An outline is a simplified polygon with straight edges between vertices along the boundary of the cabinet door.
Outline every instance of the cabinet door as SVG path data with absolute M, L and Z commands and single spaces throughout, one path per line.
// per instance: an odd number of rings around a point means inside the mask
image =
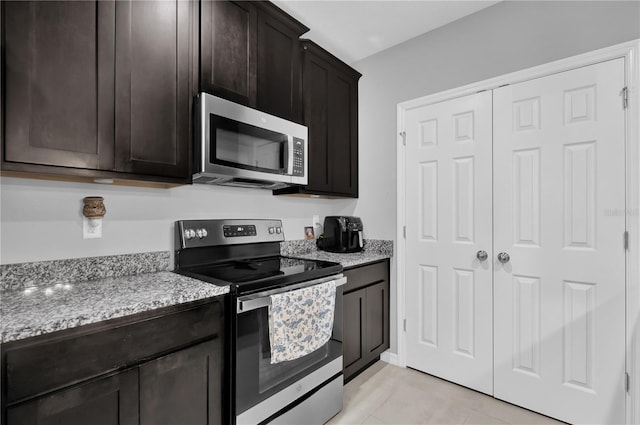
M 212 340 L 168 355 L 140 366 L 140 425 L 181 424 L 222 424 L 222 352 L 220 338 Z
M 307 50 L 304 56 L 304 82 L 303 86 L 304 120 L 305 124 L 308 128 L 308 138 L 309 142 L 308 155 L 309 159 L 308 166 L 308 183 L 306 191 L 331 192 L 332 186 L 330 177 L 329 144 L 329 83 L 331 71 L 329 64 Z
M 196 6 L 191 2 L 174 0 L 170 1 L 123 1 L 116 4 L 116 171 L 171 177 L 185 178 L 189 175 L 190 127 L 190 108 L 192 101 L 192 92 L 190 66 L 192 20 L 191 8 Z
M 256 105 L 257 55 L 257 8 L 252 2 L 234 1 L 218 1 L 202 0 L 201 5 L 201 65 L 200 86 L 201 90 L 232 101 L 253 107 Z
M 343 295 L 343 366 L 345 379 L 348 379 L 351 375 L 362 367 L 366 354 L 365 350 L 366 336 L 366 289 L 361 289 Z
M 301 122 L 302 117 L 301 108 L 301 55 L 299 47 L 299 36 L 308 29 L 302 26 L 270 3 L 264 2 L 258 10 L 258 18 L 257 35 L 258 43 L 257 84 L 257 109 L 296 122 Z
M 332 192 L 358 197 L 358 132 L 357 127 L 358 123 L 357 108 L 357 80 L 336 70 L 331 76 L 329 88 L 329 164 L 329 172 L 332 184 Z
M 273 194 L 291 194 L 298 193 L 340 197 L 358 197 L 358 81 L 361 75 L 334 56 L 309 40 L 304 40 L 300 42 L 303 50 L 302 86 L 303 96 L 303 122 L 308 127 L 309 143 L 308 184 L 304 187 L 296 186 L 276 191 Z
M 7 409 L 7 425 L 84 425 L 88 424 L 97 425 L 122 425 L 129 424 L 133 425 L 138 423 L 138 371 L 136 369 L 127 371 L 89 383 L 75 386 L 11 407 Z
M 366 341 L 364 350 L 366 354 L 371 360 L 389 347 L 389 284 L 386 280 L 370 286 L 366 288 Z
M 86 1 L 74 2 L 11 1 L 2 3 L 3 11 L 4 89 L 3 110 L 5 115 L 4 144 L 4 161 L 108 170 L 113 167 L 114 116 L 113 111 L 114 87 L 114 43 L 115 7 L 113 2 Z

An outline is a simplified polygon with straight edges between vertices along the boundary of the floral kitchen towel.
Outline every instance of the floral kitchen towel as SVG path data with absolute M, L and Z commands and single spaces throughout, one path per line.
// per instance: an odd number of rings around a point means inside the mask
M 271 364 L 297 359 L 310 353 L 321 347 L 331 338 L 334 316 L 336 287 L 334 281 L 324 283 L 280 294 L 271 295 L 271 305 L 269 309 L 269 333 L 271 349 Z

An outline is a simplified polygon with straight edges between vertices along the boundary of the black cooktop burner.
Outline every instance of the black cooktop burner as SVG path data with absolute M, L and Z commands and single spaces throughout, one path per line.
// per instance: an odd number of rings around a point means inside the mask
M 185 274 L 219 284 L 230 284 L 234 293 L 246 293 L 273 288 L 331 275 L 342 271 L 342 266 L 336 263 L 317 260 L 312 260 L 281 256 L 272 256 L 268 257 L 231 260 L 182 270 Z

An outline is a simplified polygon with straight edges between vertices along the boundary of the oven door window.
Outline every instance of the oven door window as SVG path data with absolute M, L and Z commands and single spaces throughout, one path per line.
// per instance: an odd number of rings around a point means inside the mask
M 324 345 L 317 350 L 305 356 L 294 360 L 271 364 L 268 322 L 268 308 L 266 307 L 243 313 L 238 315 L 237 330 L 236 361 L 236 412 L 239 414 L 325 365 L 342 355 L 342 342 L 336 338 L 341 338 L 341 314 L 334 321 L 334 330 L 332 338 Z M 335 303 L 339 308 L 341 312 L 341 303 Z
M 212 114 L 210 118 L 211 145 L 210 154 L 210 161 L 217 164 L 276 174 L 286 174 L 287 168 L 288 135 L 275 132 Z

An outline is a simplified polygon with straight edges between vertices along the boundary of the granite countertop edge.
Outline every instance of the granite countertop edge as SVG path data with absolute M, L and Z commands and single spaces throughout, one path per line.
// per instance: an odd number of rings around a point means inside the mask
M 305 253 L 298 253 L 300 254 L 293 253 L 289 256 L 312 260 L 320 260 L 340 263 L 345 270 L 348 269 L 373 263 L 391 258 L 392 256 L 388 254 L 372 253 L 368 252 L 352 253 L 335 253 L 323 251 L 315 251 L 317 252 Z
M 320 260 L 340 263 L 346 269 L 360 266 L 391 258 L 393 257 L 393 241 L 389 240 L 377 240 L 365 239 L 363 251 L 353 253 L 337 253 L 319 250 L 316 248 L 315 241 L 295 240 L 297 241 L 285 241 L 281 247 L 281 254 L 293 257 L 314 260 Z
M 214 297 L 228 293 L 230 288 L 217 286 L 169 271 L 169 251 L 158 252 L 4 265 L 0 266 L 3 281 L 0 285 L 0 343 L 6 343 L 153 310 Z M 387 259 L 393 257 L 393 242 L 385 240 L 365 240 L 363 251 L 356 253 L 334 253 L 317 250 L 314 241 L 285 241 L 281 246 L 282 255 L 307 259 L 337 262 L 347 269 Z
M 0 343 L 6 343 L 104 321 L 150 311 L 157 309 L 211 298 L 228 293 L 230 288 L 217 286 L 168 271 L 162 271 L 131 276 L 117 277 L 70 283 L 56 283 L 46 287 L 36 286 L 25 289 L 3 290 L 0 302 L 0 314 L 2 318 L 0 325 Z

